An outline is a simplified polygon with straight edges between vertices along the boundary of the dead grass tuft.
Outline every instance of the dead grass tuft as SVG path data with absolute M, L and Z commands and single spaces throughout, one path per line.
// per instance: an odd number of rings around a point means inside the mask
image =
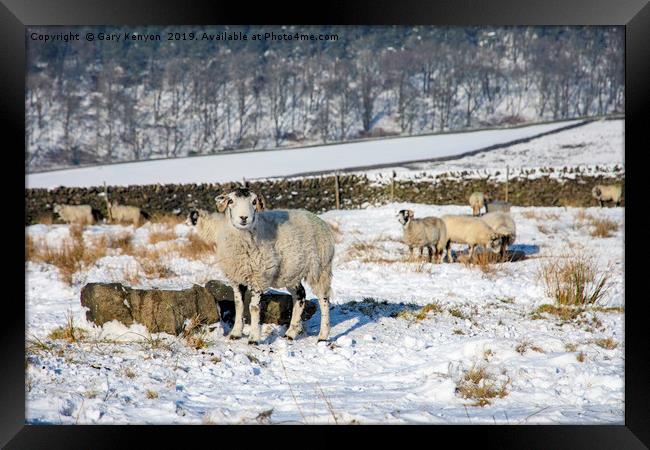
M 83 341 L 88 336 L 86 331 L 75 326 L 73 317 L 71 314 L 67 314 L 66 321 L 66 325 L 58 327 L 51 331 L 47 338 L 54 340 L 64 340 L 70 343 L 74 343 Z
M 434 301 L 425 305 L 418 310 L 414 311 L 403 310 L 397 313 L 394 317 L 410 320 L 416 320 L 421 321 L 427 319 L 430 314 L 440 314 L 443 310 L 438 301 Z
M 145 394 L 147 399 L 154 399 L 158 398 L 158 394 L 156 391 L 149 389 L 147 389 Z
M 591 236 L 594 237 L 598 237 L 602 238 L 609 237 L 613 234 L 611 233 L 618 231 L 619 226 L 616 222 L 609 219 L 594 219 L 591 223 L 592 227 Z
M 165 241 L 170 241 L 176 239 L 176 235 L 174 230 L 168 229 L 164 229 L 160 230 L 154 230 L 150 231 L 149 236 L 149 243 L 154 244 Z
M 606 349 L 610 350 L 615 349 L 618 345 L 618 344 L 615 340 L 610 337 L 606 338 L 603 338 L 594 340 L 594 343 L 600 347 Z
M 531 350 L 540 353 L 545 353 L 545 351 L 540 347 L 534 344 L 528 340 L 523 340 L 515 347 L 515 351 L 522 355 L 528 351 L 529 350 Z
M 68 284 L 72 284 L 72 278 L 75 272 L 90 266 L 107 254 L 107 241 L 105 237 L 94 238 L 88 246 L 83 238 L 83 230 L 81 226 L 74 225 L 70 227 L 70 237 L 65 238 L 61 241 L 59 246 L 52 246 L 43 240 L 36 241 L 31 237 L 27 235 L 26 242 L 26 260 L 54 265 L 59 271 L 61 279 Z
M 208 347 L 208 342 L 206 337 L 207 333 L 205 328 L 206 320 L 198 313 L 186 321 L 182 334 L 183 338 L 189 346 L 197 350 Z
M 206 243 L 195 234 L 193 233 L 188 235 L 188 242 L 186 243 L 179 244 L 178 250 L 180 255 L 185 258 L 193 260 L 200 260 L 207 255 L 213 253 L 216 248 L 212 245 Z
M 596 263 L 593 258 L 582 253 L 578 253 L 568 256 L 551 259 L 539 269 L 538 275 L 545 285 L 547 295 L 554 299 L 558 306 L 567 306 L 583 308 L 597 303 L 603 298 L 610 286 L 608 270 L 598 275 Z
M 509 378 L 502 382 L 498 382 L 493 375 L 489 374 L 484 367 L 475 366 L 464 373 L 456 388 L 456 392 L 463 398 L 472 400 L 472 406 L 485 406 L 490 404 L 493 399 L 502 398 L 508 395 L 507 387 L 510 382 Z
M 582 352 L 577 353 L 576 356 L 576 360 L 581 363 L 585 361 L 585 356 L 584 352 L 580 351 Z
M 132 255 L 138 262 L 144 274 L 149 278 L 168 278 L 174 275 L 173 271 L 167 267 L 163 260 L 163 256 L 167 254 L 169 250 L 163 250 L 156 248 L 141 246 L 137 246 L 133 248 Z

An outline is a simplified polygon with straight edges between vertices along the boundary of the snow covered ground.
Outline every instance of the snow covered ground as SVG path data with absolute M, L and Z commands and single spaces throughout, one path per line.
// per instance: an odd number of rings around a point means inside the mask
M 563 321 L 546 313 L 535 313 L 539 305 L 552 303 L 538 274 L 541 266 L 571 251 L 592 254 L 601 273 L 608 273 L 610 285 L 600 307 L 623 306 L 624 208 L 512 208 L 518 231 L 514 248 L 528 255 L 524 260 L 493 265 L 489 272 L 461 263 L 439 264 L 405 260 L 407 248 L 399 242 L 401 230 L 395 216 L 398 210 L 411 207 L 417 216 L 469 212 L 469 207 L 395 203 L 376 208 L 327 212 L 320 215 L 339 229 L 334 272 L 331 343 L 316 343 L 320 314 L 316 313 L 306 324 L 307 334 L 292 342 L 283 338 L 284 326 L 264 325 L 262 342 L 256 346 L 227 339 L 228 325 L 215 324 L 206 335 L 207 347 L 196 350 L 179 337 L 163 334 L 151 336 L 140 326 L 125 327 L 112 322 L 101 328 L 87 322 L 79 300 L 80 287 L 91 281 L 119 281 L 139 270 L 137 260 L 117 252 L 99 259 L 92 267 L 73 274 L 71 287 L 60 280 L 56 267 L 42 263 L 26 262 L 27 293 L 26 304 L 28 351 L 26 366 L 26 414 L 28 423 L 81 424 L 172 423 L 493 423 L 504 424 L 543 423 L 622 424 L 624 419 L 624 314 L 619 310 L 590 310 L 575 320 Z M 165 279 L 143 279 L 134 285 L 178 289 L 222 277 L 209 259 L 192 261 L 167 251 L 165 263 L 171 272 Z M 471 368 L 481 368 L 505 394 L 482 407 L 455 391 Z M 134 244 L 147 244 L 151 232 L 161 225 L 148 224 L 138 228 L 110 225 L 86 227 L 84 240 L 106 234 L 133 233 Z M 26 228 L 27 235 L 55 245 L 68 235 L 67 225 L 34 225 Z M 47 337 L 70 318 L 89 333 L 83 341 L 71 343 Z M 610 238 L 593 237 L 584 213 L 598 219 L 609 219 L 619 225 Z M 184 242 L 191 230 L 183 224 L 174 226 L 175 242 Z M 435 303 L 432 311 L 416 319 L 420 306 Z
M 338 170 L 350 168 L 456 156 L 495 145 L 530 137 L 569 126 L 581 122 L 576 120 L 521 127 L 435 135 L 376 140 L 302 148 L 235 153 L 197 157 L 159 160 L 89 167 L 30 174 L 26 175 L 26 185 L 30 188 L 52 188 L 58 186 L 98 186 L 105 182 L 109 185 L 137 185 L 163 183 L 219 183 L 266 177 L 290 176 L 295 174 Z

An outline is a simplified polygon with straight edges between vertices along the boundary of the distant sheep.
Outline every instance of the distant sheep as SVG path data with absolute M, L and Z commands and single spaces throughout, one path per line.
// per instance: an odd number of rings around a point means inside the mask
M 472 193 L 469 198 L 469 203 L 472 209 L 473 216 L 479 216 L 482 208 L 486 208 L 485 209 L 487 213 L 487 204 L 489 201 L 488 195 L 482 192 L 476 192 Z
M 107 206 L 109 214 L 113 221 L 118 222 L 131 222 L 136 227 L 149 218 L 149 215 L 143 211 L 138 207 L 132 206 L 120 205 L 116 202 L 107 201 Z
M 498 254 L 501 248 L 501 238 L 492 228 L 479 218 L 467 216 L 451 215 L 446 215 L 441 217 L 446 227 L 448 243 L 447 248 L 448 253 L 451 242 L 470 245 L 470 259 L 473 257 L 476 246 L 480 245 L 486 249 Z
M 592 190 L 592 196 L 599 202 L 601 207 L 603 207 L 605 202 L 609 202 L 610 201 L 615 202 L 616 206 L 620 206 L 622 193 L 622 185 L 595 185 Z
M 329 306 L 335 240 L 331 227 L 316 215 L 304 210 L 277 210 L 265 211 L 262 197 L 247 189 L 241 188 L 216 198 L 217 210 L 225 214 L 226 224 L 216 234 L 216 249 L 217 263 L 233 288 L 235 300 L 235 323 L 229 337 L 235 339 L 240 338 L 243 330 L 243 297 L 249 287 L 252 291 L 250 310 L 251 321 L 249 343 L 258 343 L 261 334 L 260 319 L 260 303 L 262 293 L 272 287 L 289 289 L 294 301 L 290 325 L 285 335 L 288 339 L 295 339 L 302 330 L 301 316 L 304 308 L 306 294 L 302 283 L 305 279 L 319 299 L 321 322 L 318 340 L 328 340 L 330 331 Z
M 514 244 L 516 237 L 516 228 L 515 221 L 509 213 L 500 211 L 490 212 L 482 216 L 481 219 L 495 231 L 501 237 L 501 247 L 500 251 L 501 257 L 503 260 L 506 256 L 508 246 Z
M 436 262 L 440 263 L 443 257 L 443 253 L 447 247 L 447 236 L 446 227 L 443 221 L 436 217 L 427 217 L 415 219 L 413 210 L 400 210 L 397 215 L 399 221 L 403 226 L 403 240 L 409 247 L 411 258 L 413 254 L 413 248 L 416 247 L 420 249 L 420 256 L 422 256 L 423 250 L 426 247 L 428 251 L 428 259 L 431 263 L 435 247 Z M 447 252 L 447 259 L 449 262 L 449 255 Z
M 53 208 L 54 213 L 58 215 L 62 221 L 67 223 L 84 224 L 92 224 L 97 220 L 101 220 L 101 214 L 98 210 L 93 208 L 89 205 L 63 205 L 55 204 Z

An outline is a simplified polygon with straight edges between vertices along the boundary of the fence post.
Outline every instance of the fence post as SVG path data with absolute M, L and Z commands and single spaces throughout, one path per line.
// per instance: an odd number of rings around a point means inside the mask
M 508 200 L 508 190 L 509 184 L 508 186 L 509 180 L 509 165 L 507 165 L 506 170 L 506 174 L 505 193 L 505 201 L 507 204 Z
M 394 202 L 395 192 L 395 185 L 396 173 L 394 170 L 392 173 L 391 185 L 391 189 L 390 198 L 391 202 Z
M 108 216 L 110 222 L 113 222 L 111 210 L 108 205 L 109 200 L 108 197 L 107 186 L 105 181 L 103 181 L 104 191 L 104 198 Z
M 339 173 L 337 172 L 336 171 L 334 175 L 335 179 L 335 200 L 336 210 L 340 209 L 340 203 L 339 184 Z

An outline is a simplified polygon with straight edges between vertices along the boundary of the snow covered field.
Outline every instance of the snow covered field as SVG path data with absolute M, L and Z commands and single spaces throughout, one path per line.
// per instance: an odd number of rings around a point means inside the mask
M 50 188 L 58 186 L 98 186 L 105 182 L 109 185 L 137 185 L 163 183 L 218 183 L 266 177 L 288 176 L 301 173 L 328 171 L 350 168 L 456 156 L 495 145 L 530 137 L 569 126 L 581 122 L 576 120 L 522 127 L 425 136 L 376 140 L 303 148 L 236 153 L 187 158 L 170 159 L 89 167 L 30 174 L 26 176 L 27 188 Z
M 91 281 L 121 281 L 142 271 L 134 257 L 113 252 L 72 276 L 72 286 L 62 282 L 54 265 L 26 261 L 27 309 L 26 415 L 28 423 L 83 424 L 170 423 L 496 423 L 500 424 L 547 423 L 622 424 L 624 419 L 624 315 L 618 307 L 623 306 L 624 208 L 512 208 L 517 225 L 517 243 L 511 248 L 526 253 L 525 260 L 492 265 L 488 271 L 458 262 L 438 264 L 406 260 L 407 247 L 400 243 L 401 229 L 395 217 L 398 210 L 411 207 L 417 216 L 470 212 L 468 206 L 438 206 L 396 203 L 375 208 L 326 212 L 321 216 L 338 228 L 331 317 L 332 323 L 331 343 L 316 343 L 320 314 L 316 313 L 306 324 L 307 335 L 291 342 L 283 338 L 283 326 L 263 325 L 263 340 L 257 347 L 226 339 L 227 326 L 216 324 L 206 334 L 207 347 L 194 350 L 182 338 L 163 334 L 151 336 L 140 326 L 126 327 L 113 323 L 100 328 L 87 322 L 79 301 L 80 287 Z M 565 320 L 537 310 L 540 305 L 553 303 L 537 273 L 544 264 L 569 252 L 583 252 L 593 256 L 600 273 L 608 273 L 610 286 L 601 303 L 574 320 Z M 222 277 L 210 259 L 190 260 L 171 252 L 165 252 L 165 263 L 170 272 L 163 278 L 139 278 L 136 287 L 184 288 Z M 456 391 L 473 367 L 502 392 L 483 406 Z M 86 226 L 83 237 L 88 241 L 101 235 L 133 234 L 133 245 L 145 245 L 161 224 L 148 224 L 138 228 L 113 225 Z M 35 225 L 26 228 L 27 235 L 55 246 L 70 232 L 66 225 Z M 64 326 L 69 318 L 88 333 L 85 339 L 72 343 L 47 337 L 55 328 Z M 593 237 L 588 218 L 613 220 L 619 226 L 610 237 Z M 184 224 L 176 225 L 171 240 L 154 244 L 160 246 L 186 241 L 191 229 Z M 430 305 L 428 314 L 418 316 L 423 305 Z

